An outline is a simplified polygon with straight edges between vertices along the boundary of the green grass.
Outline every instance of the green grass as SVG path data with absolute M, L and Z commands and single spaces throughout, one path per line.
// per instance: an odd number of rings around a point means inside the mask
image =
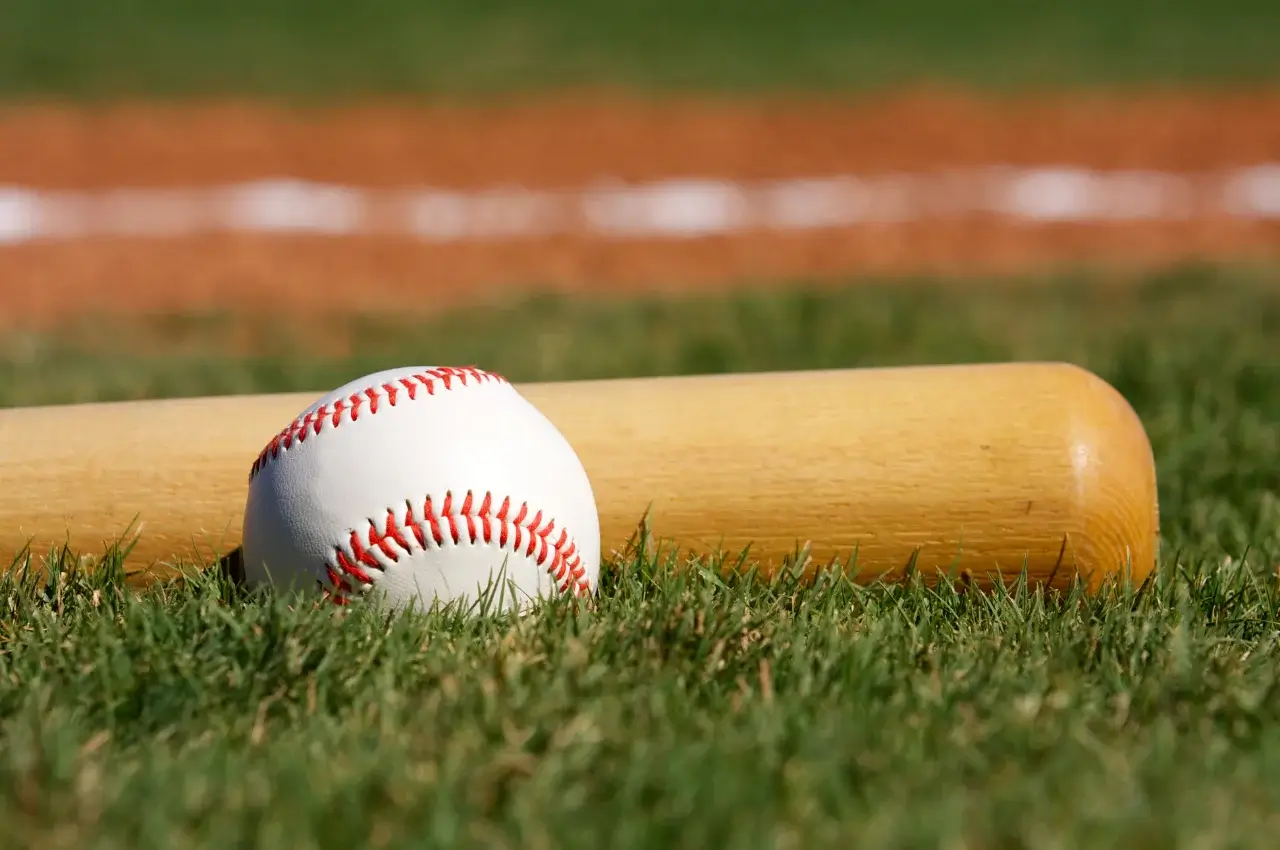
M 462 0 L 370 0 L 357 4 L 320 0 L 261 0 L 255 3 L 206 0 L 6 0 L 0 32 L 0 97 L 51 95 L 89 97 L 130 94 L 169 95 L 243 93 L 310 98 L 355 97 L 371 93 L 471 95 L 564 86 L 603 85 L 663 90 L 851 89 L 944 80 L 1000 87 L 1111 83 L 1222 82 L 1275 78 L 1280 65 L 1274 34 L 1280 31 L 1280 7 L 1265 0 L 1078 0 L 1072 3 L 924 0 L 873 3 L 812 0 L 788 5 L 771 0 L 566 0 L 466 2 Z
M 713 570 L 639 550 L 607 565 L 598 602 L 588 609 L 557 602 L 530 618 L 385 617 L 357 607 L 350 618 L 243 594 L 212 575 L 130 596 L 110 570 L 49 581 L 10 576 L 0 588 L 0 847 L 727 847 L 1270 848 L 1280 797 L 1280 298 L 1275 271 L 1184 270 L 1128 287 L 1074 275 L 981 292 L 907 281 L 683 303 L 537 302 L 526 312 L 478 312 L 399 327 L 368 320 L 350 330 L 359 357 L 306 358 L 281 336 L 271 350 L 227 360 L 216 351 L 224 320 L 177 321 L 122 333 L 102 324 L 59 337 L 7 335 L 0 344 L 0 404 L 255 390 L 320 389 L 386 364 L 475 361 L 521 380 L 729 370 L 1064 357 L 1100 372 L 1130 399 L 1148 427 L 1159 464 L 1165 556 L 1155 584 L 1096 597 L 1044 598 L 1017 586 L 1002 594 L 967 596 L 917 585 L 860 587 L 835 577 L 809 588 L 716 578 Z

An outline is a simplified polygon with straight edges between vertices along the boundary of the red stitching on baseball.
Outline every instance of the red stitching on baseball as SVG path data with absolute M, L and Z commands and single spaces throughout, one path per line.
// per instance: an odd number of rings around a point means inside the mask
M 295 442 L 301 444 L 311 435 L 319 435 L 327 422 L 332 427 L 337 428 L 345 421 L 358 422 L 363 406 L 367 405 L 368 415 L 376 415 L 382 408 L 381 403 L 384 399 L 390 407 L 396 407 L 402 387 L 410 400 L 417 400 L 420 390 L 425 390 L 428 397 L 435 395 L 438 388 L 448 391 L 460 387 L 489 382 L 507 383 L 506 379 L 500 375 L 473 367 L 438 367 L 354 392 L 329 404 L 323 405 L 292 422 L 271 440 L 256 458 L 249 473 L 250 483 L 270 461 L 277 458 L 281 451 L 288 451 Z
M 421 518 L 415 518 L 414 505 L 409 501 L 403 524 L 389 508 L 382 530 L 372 520 L 362 542 L 360 533 L 352 530 L 346 547 L 334 546 L 334 563 L 325 566 L 330 587 L 324 588 L 324 595 L 336 604 L 344 605 L 365 586 L 373 585 L 372 571 L 384 572 L 384 568 L 372 551 L 376 549 L 394 563 L 414 552 L 443 546 L 447 535 L 454 544 L 492 542 L 492 526 L 497 524 L 499 548 L 507 549 L 507 540 L 512 540 L 511 552 L 532 558 L 556 581 L 559 592 L 582 596 L 590 594 L 590 585 L 574 542 L 563 527 L 553 542 L 556 523 L 538 510 L 530 519 L 528 503 L 521 503 L 515 517 L 508 517 L 512 504 L 511 497 L 504 497 L 498 510 L 493 511 L 494 495 L 486 492 L 476 507 L 473 491 L 468 491 L 455 511 L 453 492 L 447 492 L 438 511 L 429 495 L 422 504 Z

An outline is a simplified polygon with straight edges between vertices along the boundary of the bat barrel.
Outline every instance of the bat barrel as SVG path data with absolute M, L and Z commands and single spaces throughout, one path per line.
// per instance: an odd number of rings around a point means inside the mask
M 636 519 L 648 512 L 653 533 L 704 555 L 719 550 L 735 555 L 747 546 L 767 572 L 806 545 L 813 564 L 854 560 L 860 577 L 898 579 L 912 566 L 926 573 L 956 571 L 984 585 L 1026 570 L 1032 580 L 1064 586 L 1079 573 L 1092 588 L 1121 571 L 1138 583 L 1154 568 L 1158 542 L 1158 510 L 1154 462 L 1148 437 L 1132 408 L 1114 388 L 1090 372 L 1064 363 L 1019 363 L 668 378 L 531 386 L 523 391 L 563 429 L 583 459 L 597 492 L 606 547 L 634 534 Z

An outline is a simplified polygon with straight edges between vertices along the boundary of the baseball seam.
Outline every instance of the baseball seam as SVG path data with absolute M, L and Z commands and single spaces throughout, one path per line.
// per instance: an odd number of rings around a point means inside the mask
M 248 476 L 250 483 L 273 460 L 297 444 L 348 422 L 357 422 L 364 410 L 374 416 L 387 405 L 395 408 L 403 395 L 412 401 L 422 397 L 434 396 L 439 389 L 447 391 L 486 382 L 509 383 L 500 375 L 473 367 L 437 367 L 364 388 L 297 418 L 277 434 L 262 450 L 253 463 Z
M 560 592 L 583 596 L 590 593 L 590 586 L 574 540 L 563 527 L 555 539 L 556 522 L 539 510 L 530 515 L 529 503 L 523 501 L 512 517 L 513 499 L 505 495 L 495 512 L 495 495 L 487 491 L 478 499 L 473 491 L 468 490 L 460 505 L 456 504 L 452 491 L 447 491 L 438 511 L 429 495 L 423 500 L 420 517 L 415 517 L 413 501 L 406 500 L 407 513 L 402 521 L 393 508 L 387 510 L 383 529 L 371 518 L 365 534 L 353 529 L 344 545 L 334 546 L 332 563 L 325 564 L 329 585 L 325 590 L 326 596 L 336 604 L 345 605 L 353 595 L 369 591 L 376 582 L 374 573 L 385 573 L 387 566 L 379 556 L 392 563 L 420 551 L 437 551 L 450 543 L 454 545 L 492 543 L 496 537 L 500 549 L 530 558 L 553 578 Z

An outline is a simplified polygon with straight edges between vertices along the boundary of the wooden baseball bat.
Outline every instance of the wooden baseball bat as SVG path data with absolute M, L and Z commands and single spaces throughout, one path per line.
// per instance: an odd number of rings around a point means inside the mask
M 1140 583 L 1155 566 L 1158 540 L 1156 481 L 1151 447 L 1140 421 L 1124 398 L 1100 378 L 1075 366 L 1051 363 L 1018 363 L 584 381 L 519 385 L 517 389 L 548 416 L 580 454 L 597 495 L 604 553 L 624 549 L 644 519 L 653 539 L 670 541 L 685 552 L 747 554 L 767 574 L 807 550 L 809 568 L 854 560 L 858 579 L 898 579 L 914 567 L 933 580 L 940 572 L 968 578 L 982 586 L 1026 572 L 1033 582 L 1064 586 L 1079 574 L 1091 590 L 1119 572 Z M 37 557 L 68 544 L 73 552 L 94 556 L 132 527 L 137 536 L 125 565 L 134 583 L 167 577 L 176 563 L 210 563 L 239 546 L 249 466 L 267 441 L 320 395 L 314 392 L 51 406 L 0 411 L 0 557 L 11 558 L 29 544 Z

